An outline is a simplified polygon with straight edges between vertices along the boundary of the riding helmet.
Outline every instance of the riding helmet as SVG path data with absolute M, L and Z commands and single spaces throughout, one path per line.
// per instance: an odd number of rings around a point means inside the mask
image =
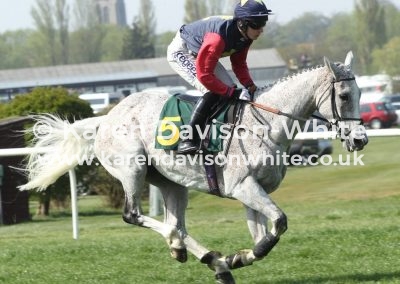
M 266 21 L 268 20 L 268 15 L 270 15 L 272 11 L 268 9 L 262 0 L 241 0 L 236 6 L 234 10 L 234 17 L 238 19 L 250 19 L 254 20 L 258 19 L 260 20 L 262 19 Z
M 272 11 L 268 9 L 262 0 L 241 0 L 236 6 L 234 12 L 234 18 L 238 20 L 238 25 L 240 30 L 246 31 L 248 26 L 254 29 L 259 29 L 265 26 L 268 19 L 268 15 L 270 15 Z

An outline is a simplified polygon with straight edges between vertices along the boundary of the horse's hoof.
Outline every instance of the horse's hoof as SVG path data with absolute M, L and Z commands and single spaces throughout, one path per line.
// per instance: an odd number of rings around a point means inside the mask
M 171 256 L 178 261 L 182 263 L 183 263 L 187 261 L 187 250 L 186 248 L 180 249 L 176 249 L 172 248 L 171 251 Z
M 235 284 L 235 280 L 234 280 L 233 276 L 230 271 L 228 271 L 224 272 L 215 274 L 216 282 L 216 283 L 221 284 Z

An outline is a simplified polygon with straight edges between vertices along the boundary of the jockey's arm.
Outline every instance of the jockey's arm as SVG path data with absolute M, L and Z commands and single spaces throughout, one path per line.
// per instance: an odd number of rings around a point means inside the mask
M 250 93 L 254 93 L 256 89 L 256 87 L 250 75 L 250 74 L 247 63 L 247 56 L 249 48 L 249 47 L 246 48 L 238 52 L 234 53 L 230 56 L 231 66 L 232 64 L 232 69 L 238 79 L 240 83 L 248 89 Z
M 236 88 L 233 86 L 229 86 L 224 83 L 215 75 L 214 71 L 219 60 L 222 56 L 225 47 L 225 43 L 223 39 L 219 34 L 215 33 L 207 33 L 204 38 L 203 43 L 198 53 L 196 61 L 196 65 L 197 77 L 200 82 L 209 90 L 214 93 L 224 96 L 231 96 Z

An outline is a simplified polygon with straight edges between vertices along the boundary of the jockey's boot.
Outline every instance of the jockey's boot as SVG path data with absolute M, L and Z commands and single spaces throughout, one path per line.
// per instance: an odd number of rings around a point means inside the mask
M 219 100 L 219 95 L 208 92 L 202 96 L 197 103 L 193 111 L 190 121 L 188 125 L 191 127 L 192 133 L 192 138 L 187 137 L 182 139 L 178 146 L 177 151 L 178 154 L 192 154 L 196 152 L 200 147 L 199 130 L 203 131 L 206 121 L 208 117 L 215 108 L 216 104 Z

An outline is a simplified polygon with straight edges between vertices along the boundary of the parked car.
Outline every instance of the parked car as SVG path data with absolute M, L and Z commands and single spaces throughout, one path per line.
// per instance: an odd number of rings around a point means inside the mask
M 394 105 L 396 104 L 400 104 L 400 94 L 393 94 L 389 95 L 386 95 L 381 98 L 380 101 L 387 102 L 388 102 Z
M 397 119 L 396 124 L 399 125 L 400 125 L 400 104 L 395 104 L 397 105 L 393 105 L 395 111 L 397 115 Z
M 400 125 L 400 94 L 392 94 L 394 95 L 390 95 L 384 96 L 380 101 L 387 102 L 391 103 L 397 115 L 397 119 L 396 124 L 399 125 Z
M 289 156 L 298 155 L 302 156 L 304 163 L 308 163 L 308 158 L 312 155 L 316 155 L 318 158 L 314 157 L 312 161 L 314 163 L 320 157 L 324 155 L 329 155 L 333 153 L 332 141 L 325 139 L 313 139 L 297 140 L 295 139 L 292 144 L 289 150 Z M 308 128 L 302 131 L 313 132 L 313 127 L 314 125 L 313 120 L 309 120 Z M 321 125 L 319 124 L 323 123 L 315 119 L 317 125 Z
M 396 113 L 392 104 L 388 102 L 373 102 L 360 105 L 361 117 L 363 120 L 365 125 L 373 129 L 387 128 L 395 125 L 398 117 Z

